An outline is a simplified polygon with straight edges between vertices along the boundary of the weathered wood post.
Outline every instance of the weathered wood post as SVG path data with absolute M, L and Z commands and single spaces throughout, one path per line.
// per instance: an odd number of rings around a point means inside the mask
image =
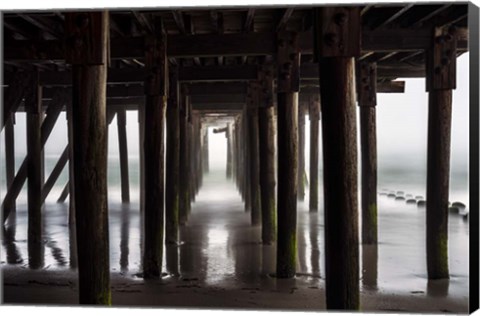
M 201 138 L 203 127 L 201 122 L 201 118 L 200 114 L 197 114 L 196 119 L 195 137 L 196 141 L 195 160 L 196 166 L 197 182 L 196 189 L 196 193 L 197 195 L 203 183 L 203 167 L 202 157 L 203 159 L 202 150 L 202 136 Z
M 189 157 L 190 184 L 190 200 L 193 204 L 195 201 L 197 190 L 197 176 L 195 158 L 196 145 L 195 128 L 195 123 L 196 117 L 192 110 L 192 105 L 189 99 L 189 105 L 188 103 L 189 111 L 189 116 L 188 135 Z M 189 205 L 188 211 L 191 212 L 191 208 Z
M 357 152 L 354 65 L 354 58 L 360 54 L 360 7 L 323 7 L 315 9 L 314 40 L 319 66 L 323 145 L 325 218 L 326 297 L 327 309 L 346 309 L 355 310 L 360 308 L 359 291 L 359 266 L 357 184 Z
M 277 251 L 277 278 L 290 278 L 295 276 L 297 248 L 296 232 L 297 202 L 298 142 L 298 102 L 294 99 L 298 99 L 299 83 L 300 83 L 299 70 L 300 58 L 297 34 L 293 33 L 282 32 L 277 34 L 277 64 L 278 68 L 277 95 L 277 143 L 278 153 L 277 202 L 278 216 Z
M 243 150 L 243 155 L 244 167 L 243 165 L 244 173 L 244 178 L 243 185 L 245 193 L 245 211 L 250 212 L 252 203 L 250 186 L 251 182 L 250 169 L 250 149 L 249 142 L 250 144 L 249 138 L 248 111 L 246 103 L 243 110 L 243 127 L 242 125 L 243 133 L 243 140 L 242 144 Z
M 108 211 L 107 198 L 107 149 L 106 86 L 107 66 L 109 62 L 109 14 L 107 10 L 99 12 L 71 12 L 65 14 L 66 30 L 66 62 L 72 65 L 73 78 L 72 83 L 73 96 L 72 101 L 74 168 L 75 194 L 76 224 L 77 235 L 82 237 L 77 239 L 78 249 L 79 296 L 79 304 L 111 304 L 109 260 Z
M 166 162 L 166 182 L 165 191 L 166 225 L 165 232 L 166 236 L 165 241 L 168 244 L 178 244 L 179 209 L 179 200 L 180 196 L 179 192 L 179 168 L 180 164 L 179 160 L 180 150 L 179 109 L 178 100 L 179 96 L 178 89 L 178 68 L 172 66 L 169 70 L 169 89 L 167 113 L 167 139 Z
M 318 211 L 318 182 L 319 174 L 318 176 L 319 158 L 319 131 L 320 109 L 320 95 L 310 96 L 309 105 L 310 135 L 310 160 L 309 201 L 309 209 L 312 213 Z
M 126 131 L 126 109 L 122 109 L 117 112 L 117 125 L 119 148 L 120 163 L 121 181 L 121 190 L 122 202 L 130 202 L 129 181 L 128 158 L 127 136 Z
M 186 87 L 183 85 L 181 90 L 180 103 L 179 135 L 180 139 L 179 160 L 179 183 L 180 189 L 179 212 L 179 222 L 182 226 L 187 222 L 188 210 L 190 204 L 189 165 L 188 160 L 189 156 L 188 145 L 188 110 L 187 106 L 188 102 L 188 97 L 186 94 Z
M 66 104 L 66 113 L 68 134 L 69 154 L 68 161 L 69 159 L 69 180 L 67 184 L 68 188 L 69 198 L 69 220 L 70 230 L 72 230 L 71 226 L 75 225 L 75 217 L 76 219 L 75 210 L 75 196 L 74 165 L 74 150 L 73 121 L 73 117 L 72 100 L 68 100 Z
M 227 156 L 226 175 L 227 179 L 231 179 L 233 174 L 233 133 L 231 123 L 227 123 L 226 137 L 227 141 Z
M 260 80 L 261 88 L 259 98 L 259 114 L 258 118 L 259 130 L 259 150 L 260 172 L 260 183 L 262 222 L 262 240 L 263 244 L 270 244 L 276 240 L 276 200 L 275 191 L 276 187 L 275 172 L 275 141 L 274 118 L 273 83 L 273 67 L 265 65 L 260 73 Z
M 376 73 L 376 64 L 372 63 L 360 62 L 357 66 L 357 88 L 358 104 L 360 112 L 360 129 L 361 151 L 361 173 L 362 177 L 361 182 L 362 218 L 362 244 L 377 244 L 377 160 L 376 137 L 376 82 L 377 78 Z
M 304 201 L 305 197 L 305 181 L 306 183 L 305 174 L 305 104 L 299 102 L 298 107 L 298 171 L 297 175 L 298 179 L 298 188 L 297 197 L 300 201 Z
M 29 266 L 34 269 L 43 267 L 43 262 L 42 201 L 41 197 L 42 191 L 42 164 L 41 157 L 42 145 L 41 141 L 42 103 L 42 88 L 38 82 L 38 72 L 36 72 L 31 86 L 32 92 L 28 94 L 25 100 L 25 105 L 27 113 L 27 164 L 28 186 L 28 248 Z
M 203 130 L 203 137 L 202 135 L 203 143 L 202 157 L 203 167 L 203 171 L 204 173 L 208 173 L 209 171 L 209 142 L 208 127 L 205 127 Z
M 144 179 L 145 197 L 145 238 L 143 262 L 143 275 L 145 279 L 159 278 L 161 274 L 163 248 L 164 226 L 164 156 L 165 150 L 164 145 L 164 126 L 167 96 L 167 80 L 166 37 L 159 17 L 155 22 L 155 36 L 146 37 L 146 72 L 147 76 L 145 82 L 145 130 L 143 147 L 145 175 Z
M 261 224 L 261 210 L 259 172 L 259 150 L 258 127 L 258 82 L 250 82 L 247 93 L 247 112 L 248 128 L 249 142 L 248 140 L 249 148 L 249 166 L 250 170 L 249 175 L 250 180 L 249 182 L 250 186 L 249 186 L 251 201 L 251 225 L 257 225 Z
M 237 166 L 237 178 L 236 176 L 237 187 L 241 195 L 242 201 L 245 201 L 244 186 L 243 188 L 244 180 L 244 176 L 243 165 L 244 163 L 243 156 L 244 158 L 242 144 L 243 127 L 242 115 L 239 115 L 235 121 L 235 132 L 237 159 L 236 158 Z
M 15 150 L 14 133 L 15 113 L 10 113 L 11 118 L 5 124 L 5 152 L 6 182 L 7 190 L 10 190 L 14 180 L 15 174 Z M 16 207 L 15 206 L 15 201 L 13 201 L 10 206 L 12 211 L 15 212 Z
M 429 279 L 442 279 L 449 278 L 448 255 L 448 211 L 449 189 L 451 123 L 452 109 L 452 89 L 456 89 L 456 36 L 455 29 L 435 28 L 431 46 L 426 52 L 427 62 L 426 67 L 427 71 L 426 86 L 429 96 L 428 129 L 427 166 L 427 185 L 426 228 L 427 270 Z

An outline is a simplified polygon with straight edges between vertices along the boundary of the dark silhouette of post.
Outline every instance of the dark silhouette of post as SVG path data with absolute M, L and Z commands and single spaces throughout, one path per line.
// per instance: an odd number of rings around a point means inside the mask
M 318 169 L 319 165 L 319 131 L 320 109 L 320 104 L 319 95 L 315 96 L 311 96 L 309 106 L 310 134 L 310 165 L 309 198 L 309 209 L 312 213 L 318 211 L 318 183 L 319 173 Z
M 128 154 L 127 138 L 126 127 L 126 109 L 122 109 L 117 112 L 117 125 L 119 148 L 120 165 L 121 181 L 121 192 L 122 202 L 130 202 L 129 181 Z
M 164 166 L 165 156 L 164 129 L 167 94 L 167 77 L 166 40 L 159 17 L 155 22 L 155 36 L 147 37 L 145 50 L 146 66 L 145 95 L 145 130 L 143 148 L 145 174 L 144 178 L 145 198 L 145 205 L 144 234 L 145 232 L 143 263 L 143 275 L 145 279 L 157 278 L 161 277 L 164 230 Z
M 305 167 L 305 107 L 303 103 L 299 103 L 298 108 L 298 171 L 297 175 L 298 179 L 298 187 L 297 196 L 300 201 L 304 201 L 305 197 L 305 186 L 306 182 Z
M 188 97 L 186 94 L 185 86 L 181 86 L 184 88 L 181 90 L 180 101 L 179 136 L 180 138 L 179 161 L 179 177 L 180 179 L 179 184 L 180 188 L 179 213 L 179 224 L 183 225 L 186 223 L 188 215 L 190 202 L 190 189 L 189 164 L 188 160 L 189 156 L 188 145 Z
M 452 89 L 456 89 L 456 36 L 454 28 L 435 28 L 433 32 L 431 46 L 426 53 L 426 67 L 427 71 L 426 86 L 429 95 L 428 110 L 427 180 L 426 231 L 427 269 L 429 279 L 444 279 L 449 278 L 448 256 L 448 211 L 449 189 L 450 155 L 451 122 L 452 112 Z
M 261 208 L 260 193 L 259 170 L 259 142 L 258 137 L 259 133 L 258 128 L 258 88 L 256 82 L 250 82 L 247 94 L 247 107 L 248 135 L 249 137 L 248 141 L 249 147 L 248 153 L 249 165 L 249 178 L 250 176 L 249 186 L 251 201 L 251 225 L 259 225 L 261 222 Z
M 273 70 L 271 66 L 266 65 L 260 73 L 260 82 L 261 88 L 259 92 L 259 107 L 258 111 L 259 143 L 260 184 L 262 223 L 262 240 L 263 244 L 270 244 L 276 240 L 276 200 L 275 157 L 275 127 L 274 123 L 275 115 L 275 110 L 273 100 Z
M 297 41 L 297 35 L 293 33 L 282 32 L 277 34 L 277 108 L 277 144 L 278 148 L 277 205 L 278 217 L 277 248 L 277 261 L 276 274 L 278 278 L 290 278 L 294 277 L 296 270 L 297 241 L 296 236 L 297 199 L 298 145 L 298 110 L 299 72 L 300 56 Z
M 332 310 L 340 309 L 357 310 L 360 306 L 359 283 L 358 215 L 357 194 L 357 143 L 355 97 L 354 58 L 360 54 L 360 7 L 323 7 L 314 10 L 314 42 L 319 63 L 320 90 L 322 118 L 324 191 L 325 209 L 325 257 L 326 279 L 326 299 L 327 309 Z
M 42 205 L 42 172 L 43 166 L 41 158 L 42 146 L 41 138 L 42 106 L 42 88 L 39 84 L 38 79 L 38 72 L 35 72 L 31 88 L 32 92 L 25 98 L 25 104 L 27 115 L 27 166 L 28 188 L 28 250 L 29 266 L 34 269 L 43 267 L 43 256 Z
M 111 299 L 109 261 L 108 208 L 107 199 L 107 128 L 106 105 L 106 88 L 107 68 L 109 61 L 109 14 L 107 10 L 98 12 L 70 12 L 65 14 L 66 50 L 66 62 L 72 65 L 72 108 L 74 168 L 76 222 L 77 241 L 78 257 L 79 289 L 79 304 L 94 304 L 111 305 Z
M 6 181 L 7 191 L 11 189 L 15 176 L 15 150 L 14 133 L 15 113 L 10 113 L 11 119 L 6 122 L 5 127 L 5 155 Z M 12 211 L 15 212 L 16 207 L 15 205 L 15 201 L 13 201 L 10 206 Z
M 180 163 L 179 159 L 180 151 L 179 109 L 178 76 L 178 69 L 172 66 L 169 70 L 169 91 L 167 111 L 167 136 L 166 165 L 165 207 L 166 224 L 165 233 L 166 234 L 165 241 L 168 244 L 178 244 L 179 208 L 180 189 L 179 182 L 179 169 Z
M 376 84 L 377 80 L 375 63 L 359 62 L 357 65 L 357 89 L 358 103 L 360 114 L 360 129 L 361 151 L 361 184 L 362 230 L 362 244 L 377 244 L 377 159 L 376 136 Z

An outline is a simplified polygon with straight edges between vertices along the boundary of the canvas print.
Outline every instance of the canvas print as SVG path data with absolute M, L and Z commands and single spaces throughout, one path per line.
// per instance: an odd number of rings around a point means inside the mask
M 471 279 L 471 260 L 478 258 L 478 250 L 468 248 L 474 231 L 478 235 L 478 194 L 471 196 L 469 181 L 476 181 L 468 166 L 479 157 L 469 157 L 470 113 L 470 82 L 472 54 L 478 50 L 478 6 L 461 2 L 407 2 L 401 3 L 269 5 L 208 7 L 11 10 L 2 11 L 3 101 L 0 141 L 2 224 L 1 268 L 3 293 L 2 304 L 17 306 L 41 305 L 138 307 L 188 309 L 194 308 L 289 311 L 340 311 L 467 314 L 477 305 L 478 280 Z

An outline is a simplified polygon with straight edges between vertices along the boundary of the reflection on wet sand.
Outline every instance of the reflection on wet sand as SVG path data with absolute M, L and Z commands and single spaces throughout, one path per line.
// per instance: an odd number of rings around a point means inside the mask
M 318 233 L 320 229 L 318 222 L 318 213 L 311 213 L 309 220 L 309 233 L 311 249 L 310 253 L 311 255 L 310 259 L 311 267 L 311 272 L 313 276 L 319 277 L 321 276 L 320 271 L 320 249 L 318 240 L 320 235 Z
M 179 276 L 179 249 L 178 245 L 174 245 L 168 244 L 170 245 L 166 245 L 166 267 L 167 273 L 171 275 L 172 276 Z
M 9 264 L 18 264 L 23 263 L 23 259 L 19 250 L 15 243 L 16 231 L 16 213 L 12 212 L 10 216 L 9 223 L 8 225 L 3 227 L 3 244 L 5 248 L 6 256 L 6 262 Z
M 241 199 L 234 187 L 233 182 L 226 182 L 223 176 L 212 172 L 204 177 L 204 185 L 196 198 L 187 224 L 180 227 L 180 245 L 165 246 L 163 268 L 173 280 L 189 281 L 188 286 L 216 287 L 245 290 L 290 293 L 302 284 L 312 289 L 324 288 L 324 281 L 321 277 L 324 266 L 324 242 L 323 212 L 309 213 L 305 202 L 299 202 L 297 236 L 297 277 L 290 280 L 278 280 L 274 277 L 276 261 L 276 245 L 261 245 L 261 228 L 250 226 L 250 214 L 245 212 Z M 362 257 L 361 283 L 363 292 L 408 295 L 412 292 L 426 291 L 427 296 L 457 298 L 468 297 L 468 254 L 466 246 L 468 238 L 468 227 L 460 218 L 450 221 L 450 234 L 453 281 L 427 281 L 424 263 L 424 211 L 380 197 L 379 202 L 379 246 L 360 245 Z M 75 227 L 68 224 L 68 205 L 45 204 L 45 244 L 41 243 L 34 246 L 26 242 L 27 229 L 26 206 L 20 205 L 16 220 L 13 215 L 4 229 L 2 260 L 11 266 L 23 262 L 22 253 L 29 255 L 28 266 L 36 269 L 46 266 L 51 270 L 76 269 L 76 248 Z M 142 221 L 138 203 L 125 204 L 110 201 L 109 207 L 110 237 L 110 265 L 112 272 L 120 271 L 123 278 L 131 278 L 142 270 Z M 44 252 L 45 245 L 49 251 Z
M 449 293 L 449 290 L 450 280 L 446 279 L 441 279 L 443 280 L 428 280 L 427 285 L 427 295 L 433 297 L 447 297 Z
M 129 259 L 129 234 L 130 216 L 129 212 L 131 208 L 126 204 L 122 203 L 121 208 L 121 231 L 120 236 L 120 258 L 119 262 L 121 271 L 124 272 L 128 271 Z
M 362 282 L 365 289 L 372 290 L 377 290 L 378 261 L 378 245 L 362 245 Z
M 71 269 L 76 269 L 78 264 L 77 257 L 77 249 L 76 232 L 76 228 L 74 224 L 70 224 L 68 225 L 69 243 L 69 250 L 70 258 L 69 260 Z

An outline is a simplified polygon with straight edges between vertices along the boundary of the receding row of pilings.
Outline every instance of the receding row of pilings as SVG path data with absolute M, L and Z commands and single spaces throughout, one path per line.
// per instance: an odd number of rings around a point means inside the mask
M 34 256 L 36 245 L 42 241 L 42 221 L 41 206 L 49 189 L 65 163 L 65 155 L 70 159 L 70 180 L 65 192 L 70 192 L 70 221 L 78 235 L 78 263 L 80 304 L 110 304 L 108 216 L 106 170 L 107 166 L 107 127 L 116 113 L 106 111 L 106 82 L 109 20 L 107 12 L 66 13 L 66 62 L 72 65 L 72 92 L 54 94 L 44 118 L 41 110 L 42 90 L 38 82 L 38 73 L 25 77 L 19 73 L 12 84 L 16 89 L 8 89 L 4 100 L 11 110 L 5 117 L 6 156 L 8 192 L 3 201 L 4 222 L 15 207 L 15 200 L 28 177 L 28 229 L 29 255 Z M 320 105 L 322 117 L 325 231 L 326 293 L 327 309 L 359 309 L 359 251 L 357 189 L 356 96 L 360 107 L 362 166 L 362 243 L 377 244 L 375 88 L 376 80 L 375 64 L 359 61 L 355 72 L 355 60 L 360 54 L 360 8 L 327 7 L 314 10 L 314 38 L 320 73 L 320 101 L 317 96 L 308 101 L 311 131 L 310 186 L 310 211 L 318 210 L 318 144 Z M 303 135 L 305 109 L 298 103 L 300 55 L 295 32 L 279 32 L 277 36 L 277 53 L 275 63 L 261 65 L 259 80 L 250 82 L 244 112 L 226 127 L 228 155 L 227 177 L 234 177 L 253 225 L 261 225 L 263 243 L 277 242 L 277 278 L 287 278 L 295 276 L 297 199 L 302 199 L 304 194 Z M 143 274 L 145 278 L 157 278 L 161 275 L 163 240 L 170 244 L 178 243 L 178 226 L 187 222 L 191 207 L 202 181 L 203 171 L 208 170 L 208 138 L 200 117 L 194 112 L 185 87 L 179 86 L 175 66 L 167 70 L 166 41 L 157 20 L 145 46 L 146 74 L 145 85 L 145 105 L 139 108 L 141 185 L 140 205 L 143 227 Z M 427 52 L 427 88 L 429 95 L 427 198 L 427 265 L 429 279 L 448 278 L 448 186 L 452 90 L 455 86 L 456 38 L 450 29 L 434 29 L 431 48 Z M 52 178 L 43 185 L 41 156 L 43 147 L 64 104 L 67 110 L 69 142 Z M 27 157 L 13 177 L 13 114 L 23 98 L 27 112 Z M 125 123 L 125 112 L 119 112 L 117 119 L 121 160 L 122 200 L 127 202 L 129 197 Z M 276 108 L 274 104 L 274 79 L 276 79 Z M 165 145 L 165 119 L 167 124 Z

